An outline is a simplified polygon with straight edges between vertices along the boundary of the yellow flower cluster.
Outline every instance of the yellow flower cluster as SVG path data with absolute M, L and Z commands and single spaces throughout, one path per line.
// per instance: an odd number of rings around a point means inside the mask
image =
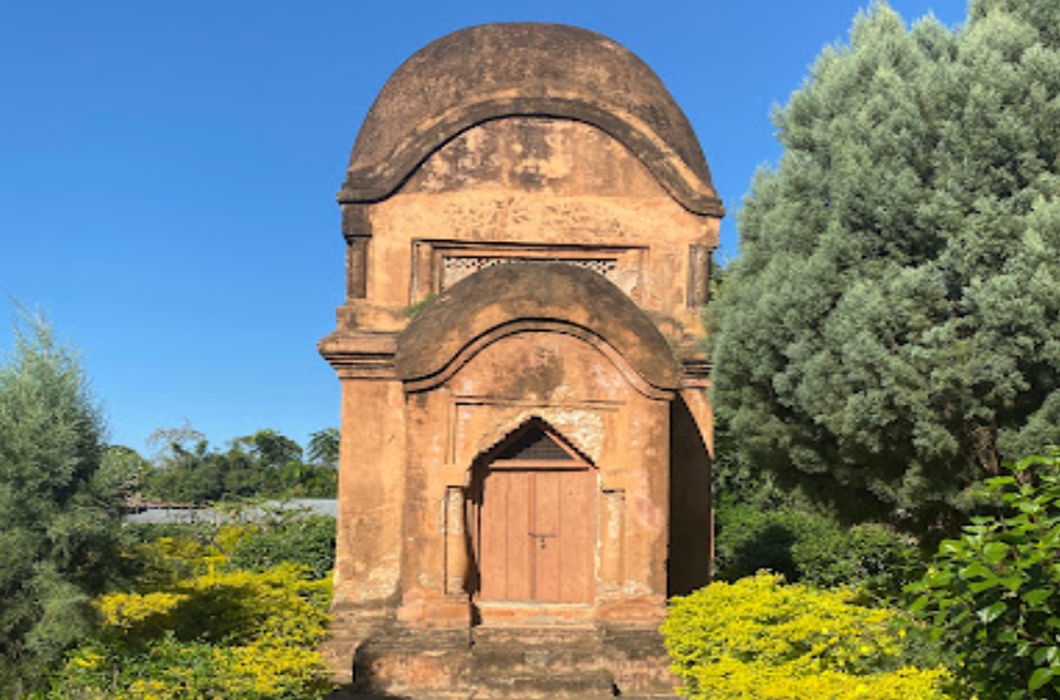
M 95 601 L 95 605 L 103 617 L 104 625 L 125 630 L 129 630 L 135 627 L 145 627 L 151 623 L 162 624 L 178 605 L 189 598 L 187 594 L 171 592 L 158 592 L 143 594 L 131 594 L 125 593 L 105 594 Z
M 232 700 L 305 700 L 318 698 L 330 688 L 317 646 L 326 634 L 331 588 L 329 579 L 307 580 L 304 568 L 286 563 L 262 572 L 220 570 L 225 559 L 218 549 L 167 540 L 159 542 L 150 559 L 165 564 L 156 571 L 185 569 L 200 572 L 190 577 L 173 580 L 160 591 L 105 594 L 95 601 L 103 625 L 102 641 L 80 647 L 69 658 L 64 671 L 47 700 L 197 700 L 205 697 Z M 156 588 L 163 578 L 156 576 L 150 580 Z
M 215 650 L 217 665 L 222 671 L 224 698 L 281 698 L 306 687 L 319 688 L 323 680 L 321 670 L 322 659 L 315 649 L 293 646 L 279 646 L 266 643 L 246 645 Z
M 683 682 L 682 692 L 698 700 L 948 700 L 944 688 L 950 678 L 942 668 L 922 669 L 901 664 L 903 636 L 897 612 L 886 608 L 868 608 L 855 604 L 857 593 L 849 589 L 824 590 L 798 585 L 784 585 L 780 576 L 762 573 L 733 583 L 715 583 L 686 597 L 674 599 L 663 630 L 673 661 L 673 671 Z
M 948 696 L 942 688 L 949 678 L 946 671 L 938 668 L 926 670 L 906 667 L 894 671 L 863 675 L 829 671 L 793 677 L 790 669 L 743 662 L 728 658 L 716 665 L 705 667 L 696 676 L 697 687 L 706 689 L 698 693 L 690 693 L 690 697 L 707 698 L 714 700 L 947 700 Z

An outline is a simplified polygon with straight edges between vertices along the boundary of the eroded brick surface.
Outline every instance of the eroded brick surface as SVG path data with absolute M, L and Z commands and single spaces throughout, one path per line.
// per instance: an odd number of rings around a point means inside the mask
M 667 696 L 673 688 L 659 634 L 667 595 L 705 584 L 709 573 L 711 419 L 701 313 L 722 210 L 695 135 L 665 88 L 640 60 L 603 36 L 559 25 L 509 24 L 465 29 L 429 45 L 393 74 L 362 127 L 339 198 L 347 247 L 347 297 L 337 314 L 337 329 L 319 344 L 342 383 L 340 482 L 333 635 L 325 650 L 336 677 L 352 692 L 419 698 L 566 698 Z

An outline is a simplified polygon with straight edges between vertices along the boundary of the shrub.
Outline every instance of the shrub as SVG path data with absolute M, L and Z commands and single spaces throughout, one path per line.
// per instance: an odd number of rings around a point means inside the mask
M 47 700 L 201 700 L 205 698 L 232 700 L 318 700 L 329 688 L 319 672 L 319 655 L 314 651 L 298 647 L 261 644 L 227 647 L 198 642 L 180 642 L 170 635 L 136 653 L 110 654 L 100 647 L 82 647 L 68 662 L 62 681 L 55 685 Z
M 1010 467 L 1009 473 L 987 480 L 980 493 L 999 508 L 995 515 L 972 518 L 960 538 L 941 542 L 932 566 L 921 580 L 906 589 L 917 596 L 911 610 L 933 625 L 935 636 L 944 637 L 959 655 L 959 675 L 977 691 L 983 700 L 1060 699 L 1060 619 L 1056 607 L 1060 596 L 1060 450 L 1049 456 L 1031 456 Z
M 317 647 L 325 636 L 330 595 L 330 579 L 314 577 L 306 567 L 286 561 L 259 571 L 232 570 L 228 555 L 259 536 L 258 525 L 216 526 L 208 533 L 198 529 L 183 531 L 163 527 L 157 539 L 143 531 L 128 553 L 140 563 L 139 591 L 106 593 L 94 601 L 103 627 L 96 640 L 75 650 L 45 697 L 49 700 L 145 700 L 219 698 L 242 700 L 315 700 L 330 688 Z
M 204 536 L 199 526 L 181 525 L 146 525 L 137 527 L 137 533 L 127 533 L 122 555 L 126 562 L 125 567 L 135 573 L 135 588 L 142 590 L 166 590 L 182 579 L 187 579 L 206 572 L 209 567 L 210 557 L 218 554 L 212 543 L 216 535 Z
M 130 639 L 152 639 L 161 631 L 172 631 L 181 640 L 222 641 L 239 644 L 257 641 L 271 634 L 284 633 L 283 643 L 315 643 L 312 630 L 322 629 L 326 621 L 328 582 L 324 580 L 308 581 L 302 568 L 289 564 L 283 564 L 262 573 L 244 571 L 209 573 L 177 584 L 171 592 L 141 593 L 113 593 L 99 597 L 97 607 L 103 615 L 105 628 L 118 633 L 119 641 L 124 642 Z
M 782 575 L 787 581 L 825 587 L 844 585 L 864 588 L 876 594 L 887 595 L 899 593 L 904 585 L 914 580 L 921 568 L 919 551 L 909 539 L 882 525 L 864 524 L 847 528 L 823 514 L 791 507 L 775 510 L 765 510 L 749 505 L 725 505 L 718 512 L 719 529 L 717 543 L 719 578 L 731 582 L 765 569 Z
M 297 514 L 283 515 L 280 519 L 263 525 L 258 530 L 239 540 L 231 551 L 229 566 L 256 571 L 262 571 L 283 562 L 296 563 L 305 567 L 313 578 L 322 578 L 333 568 L 336 543 L 336 525 L 333 516 Z
M 820 587 L 834 587 L 843 585 L 863 587 L 877 593 L 898 594 L 904 585 L 915 578 L 915 573 L 922 569 L 919 552 L 913 542 L 883 525 L 868 523 L 845 529 L 835 524 L 821 532 L 819 538 L 803 537 L 794 544 L 792 553 L 803 582 Z
M 222 523 L 201 522 L 190 524 L 145 524 L 126 527 L 126 553 L 131 562 L 127 567 L 136 570 L 139 588 L 169 584 L 176 580 L 206 571 L 212 560 L 215 565 L 221 561 L 227 570 L 264 571 L 282 563 L 292 563 L 305 567 L 309 578 L 323 578 L 333 569 L 336 539 L 335 520 L 333 516 L 313 514 L 306 509 L 291 508 L 286 505 L 274 506 L 246 504 L 229 505 Z
M 869 608 L 856 604 L 853 589 L 822 590 L 798 584 L 784 585 L 779 575 L 763 573 L 732 583 L 717 582 L 686 597 L 675 598 L 662 629 L 672 660 L 672 670 L 682 681 L 681 692 L 697 700 L 803 700 L 823 698 L 834 700 L 943 700 L 950 697 L 943 689 L 950 676 L 942 667 L 918 668 L 907 661 L 903 614 L 890 608 Z

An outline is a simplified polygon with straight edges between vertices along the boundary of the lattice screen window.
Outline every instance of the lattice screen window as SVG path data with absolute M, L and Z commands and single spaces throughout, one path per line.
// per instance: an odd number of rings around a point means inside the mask
M 448 288 L 457 282 L 483 269 L 497 265 L 515 262 L 526 262 L 535 263 L 558 262 L 570 264 L 589 269 L 613 281 L 617 270 L 617 260 L 608 258 L 577 259 L 551 258 L 535 258 L 508 256 L 444 256 L 441 283 L 442 290 Z
M 575 461 L 571 453 L 539 427 L 533 427 L 519 436 L 496 457 L 497 460 L 506 460 L 560 462 Z

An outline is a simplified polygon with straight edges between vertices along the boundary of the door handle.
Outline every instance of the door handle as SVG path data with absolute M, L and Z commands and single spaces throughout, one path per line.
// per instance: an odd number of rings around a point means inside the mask
M 556 537 L 555 533 L 545 533 L 529 532 L 528 535 L 539 540 L 539 545 L 542 549 L 546 548 L 546 539 Z

